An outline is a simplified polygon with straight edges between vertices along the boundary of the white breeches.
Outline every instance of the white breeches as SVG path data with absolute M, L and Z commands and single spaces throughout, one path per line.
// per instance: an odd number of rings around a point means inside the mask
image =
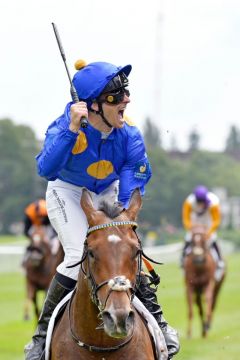
M 185 242 L 190 242 L 192 238 L 192 233 L 193 232 L 189 231 L 185 234 Z M 212 243 L 217 240 L 217 234 L 215 231 L 208 240 L 209 243 Z
M 59 239 L 63 247 L 65 255 L 64 260 L 57 268 L 57 271 L 62 274 L 75 280 L 77 280 L 79 270 L 79 266 L 71 268 L 67 268 L 67 266 L 72 265 L 82 259 L 83 247 L 88 227 L 87 219 L 81 207 L 80 202 L 83 188 L 59 180 L 49 181 L 46 196 L 47 209 L 49 218 L 52 225 L 58 234 Z M 118 192 L 119 182 L 115 180 L 110 186 L 101 193 L 97 194 L 90 192 L 92 197 L 95 208 L 97 208 L 100 201 L 104 199 L 113 203 L 118 200 Z

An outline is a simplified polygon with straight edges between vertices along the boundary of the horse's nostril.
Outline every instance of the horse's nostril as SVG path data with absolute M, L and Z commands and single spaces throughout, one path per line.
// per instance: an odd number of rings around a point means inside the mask
M 133 326 L 135 315 L 133 311 L 130 311 L 126 321 L 127 328 L 131 327 L 132 326 Z
M 134 311 L 131 310 L 129 313 L 128 319 L 132 321 L 133 321 L 135 316 Z
M 104 311 L 102 315 L 104 323 L 111 325 L 115 324 L 114 323 L 114 322 L 111 315 L 108 311 Z

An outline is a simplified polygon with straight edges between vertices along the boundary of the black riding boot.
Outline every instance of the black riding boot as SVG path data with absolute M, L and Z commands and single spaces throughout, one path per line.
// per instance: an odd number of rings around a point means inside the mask
M 218 256 L 219 260 L 219 261 L 223 261 L 223 260 L 219 246 L 215 240 L 212 244 L 212 245 L 216 252 Z
M 25 346 L 24 350 L 25 354 L 25 360 L 44 360 L 45 346 L 46 337 L 48 325 L 49 321 L 54 310 L 57 305 L 76 285 L 76 281 L 58 273 L 53 278 L 48 291 L 38 323 L 36 331 L 33 337 L 31 342 Z
M 158 303 L 156 294 L 157 288 L 150 287 L 152 284 L 146 275 L 141 274 L 141 278 L 139 287 L 136 293 L 136 295 L 148 310 L 154 317 L 158 323 L 163 333 L 168 350 L 168 359 L 170 359 L 179 351 L 180 347 L 178 335 L 177 331 L 168 325 L 167 321 L 164 319 L 163 314 L 161 307 Z
M 190 243 L 186 241 L 182 250 L 182 252 L 180 260 L 180 267 L 183 268 L 184 259 L 186 255 L 188 247 L 190 246 Z
M 217 254 L 218 257 L 217 262 L 217 267 L 215 273 L 215 277 L 216 281 L 221 281 L 222 278 L 224 274 L 225 267 L 225 263 L 222 257 L 220 249 L 216 241 L 215 240 L 212 244 L 212 246 Z

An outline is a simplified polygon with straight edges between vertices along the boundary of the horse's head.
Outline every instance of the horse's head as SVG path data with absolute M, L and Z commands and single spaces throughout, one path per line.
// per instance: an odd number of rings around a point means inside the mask
M 134 230 L 136 226 L 135 222 L 142 203 L 140 192 L 136 189 L 131 198 L 128 210 L 124 210 L 117 204 L 113 205 L 103 204 L 99 211 L 95 209 L 90 195 L 88 191 L 84 190 L 82 196 L 81 205 L 85 213 L 90 227 L 88 233 L 85 250 L 85 261 L 84 265 L 91 290 L 91 295 L 94 302 L 99 308 L 104 324 L 104 330 L 109 336 L 117 338 L 125 337 L 133 331 L 134 319 L 134 313 L 131 307 L 131 302 L 140 270 L 141 258 L 141 245 L 137 236 Z
M 28 251 L 28 258 L 27 260 L 29 265 L 36 267 L 40 266 L 43 261 L 45 257 L 51 253 L 49 242 L 44 226 L 32 226 L 31 230 L 30 231 L 31 242 L 30 247 L 29 245 L 27 249 Z
M 192 229 L 191 247 L 192 249 L 193 262 L 196 264 L 202 264 L 205 262 L 207 249 L 208 249 L 207 238 L 207 232 L 206 227 L 202 226 L 197 226 Z

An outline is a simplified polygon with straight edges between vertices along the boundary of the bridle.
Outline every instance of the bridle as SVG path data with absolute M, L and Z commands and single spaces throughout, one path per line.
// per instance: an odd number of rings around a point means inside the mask
M 49 247 L 48 243 L 45 241 L 44 240 L 44 233 L 43 235 L 39 234 L 33 234 L 31 237 L 31 242 L 29 246 L 28 245 L 27 250 L 31 255 L 34 251 L 37 255 L 38 254 L 37 259 L 40 263 L 47 254 L 47 249 L 45 248 Z M 37 246 L 35 243 L 35 237 L 38 236 L 39 243 Z M 31 259 L 31 256 L 30 257 Z
M 91 298 L 94 304 L 98 307 L 99 311 L 98 317 L 101 318 L 104 310 L 106 306 L 108 300 L 110 296 L 113 291 L 118 291 L 125 292 L 129 298 L 131 304 L 140 282 L 140 278 L 142 263 L 142 256 L 155 263 L 160 264 L 146 256 L 143 251 L 142 247 L 141 242 L 136 232 L 136 229 L 138 225 L 135 221 L 114 221 L 113 222 L 97 225 L 89 228 L 87 232 L 87 236 L 84 245 L 84 250 L 83 255 L 81 260 L 73 265 L 67 267 L 70 268 L 80 265 L 81 266 L 81 270 L 85 276 L 85 278 L 89 280 L 91 288 Z M 137 257 L 137 269 L 136 280 L 134 284 L 131 284 L 130 281 L 123 276 L 117 276 L 112 279 L 105 280 L 98 285 L 91 270 L 90 261 L 90 254 L 87 241 L 89 235 L 95 231 L 111 227 L 122 226 L 127 226 L 130 225 L 135 233 L 138 239 L 139 249 L 136 255 Z M 68 314 L 71 335 L 73 339 L 77 345 L 90 351 L 101 352 L 110 352 L 115 351 L 123 347 L 128 344 L 131 340 L 133 336 L 134 329 L 128 339 L 124 342 L 118 345 L 111 347 L 100 347 L 87 344 L 81 341 L 76 335 L 73 330 L 71 322 L 71 318 L 70 314 L 73 295 L 69 301 Z M 110 286 L 106 298 L 103 304 L 101 302 L 98 297 L 98 291 L 106 285 Z M 85 259 L 87 262 L 87 267 L 88 271 L 87 272 L 83 266 Z M 75 289 L 73 294 L 75 293 L 76 289 Z
M 194 233 L 192 236 L 191 243 L 190 241 L 191 249 L 191 253 L 196 260 L 194 262 L 198 263 L 203 263 L 205 260 L 205 256 L 211 245 L 206 239 L 206 242 L 203 238 L 204 234 L 202 233 Z M 200 237 L 199 241 L 199 245 L 196 241 L 195 237 Z

